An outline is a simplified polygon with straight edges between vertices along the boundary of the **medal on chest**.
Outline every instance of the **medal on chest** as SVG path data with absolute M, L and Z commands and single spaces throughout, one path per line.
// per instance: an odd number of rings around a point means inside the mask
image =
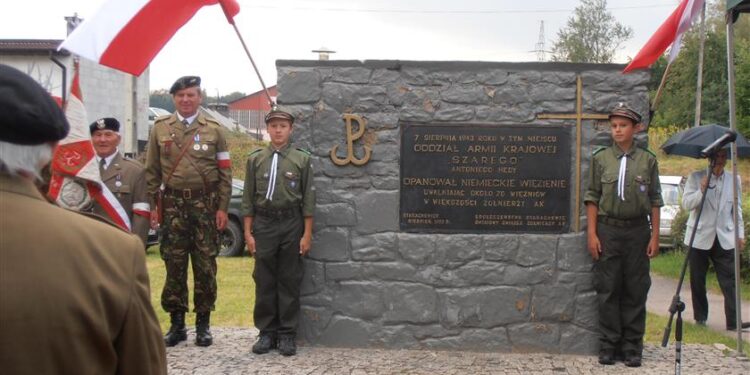
M 200 140 L 200 135 L 197 131 L 196 133 L 193 140 L 194 142 L 193 148 L 195 151 L 199 151 L 201 149 Z

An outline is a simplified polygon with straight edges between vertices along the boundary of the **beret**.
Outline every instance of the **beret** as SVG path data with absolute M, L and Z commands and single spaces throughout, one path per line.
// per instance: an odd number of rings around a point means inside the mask
M 61 108 L 47 91 L 32 78 L 18 70 L 9 66 L 0 64 L 0 141 L 23 145 L 37 145 L 62 139 L 69 133 L 69 124 Z
M 613 108 L 609 115 L 609 119 L 616 116 L 623 117 L 630 119 L 637 124 L 641 122 L 641 115 L 628 106 L 626 103 L 620 102 Z
M 106 129 L 114 131 L 119 132 L 120 125 L 118 121 L 114 118 L 106 117 L 108 118 L 101 118 L 90 124 L 89 128 L 92 135 L 96 130 L 102 130 Z
M 178 91 L 184 89 L 192 87 L 200 86 L 201 82 L 201 78 L 198 76 L 184 76 L 177 79 L 171 87 L 169 92 L 172 96 Z
M 291 124 L 293 124 L 295 119 L 293 115 L 284 109 L 274 105 L 269 113 L 265 117 L 265 122 L 268 123 L 272 119 L 282 119 L 290 121 Z

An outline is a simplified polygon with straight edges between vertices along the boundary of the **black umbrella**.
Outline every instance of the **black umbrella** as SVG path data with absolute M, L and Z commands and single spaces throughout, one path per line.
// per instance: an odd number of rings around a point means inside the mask
M 701 153 L 702 150 L 727 133 L 730 129 L 724 126 L 716 124 L 709 124 L 691 128 L 678 132 L 668 139 L 661 147 L 664 152 L 671 155 L 678 155 L 696 158 L 704 157 Z M 750 144 L 745 137 L 738 133 L 736 140 L 738 157 L 750 157 Z M 731 144 L 727 144 L 723 148 L 728 150 Z

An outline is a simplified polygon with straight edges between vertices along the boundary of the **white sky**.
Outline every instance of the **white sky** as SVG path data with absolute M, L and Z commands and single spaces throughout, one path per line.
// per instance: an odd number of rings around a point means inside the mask
M 534 50 L 539 38 L 540 21 L 544 20 L 546 49 L 550 49 L 559 29 L 565 26 L 579 0 L 464 0 L 460 1 L 430 0 L 306 0 L 276 0 L 272 1 L 238 0 L 241 10 L 235 20 L 267 85 L 276 84 L 275 60 L 280 59 L 318 59 L 311 51 L 323 46 L 338 52 L 330 56 L 332 60 L 364 60 L 387 59 L 440 61 L 447 60 L 480 61 L 536 61 Z M 259 90 L 261 86 L 232 27 L 226 21 L 220 7 L 216 5 L 202 8 L 195 17 L 173 37 L 151 64 L 150 86 L 152 90 L 169 87 L 178 76 L 198 74 L 202 77 L 204 87 L 210 95 L 224 95 L 234 91 L 249 93 Z M 66 31 L 64 17 L 76 13 L 84 19 L 92 15 L 104 0 L 4 0 L 0 6 L 0 38 L 64 39 Z M 608 0 L 608 7 L 618 21 L 633 28 L 633 38 L 626 42 L 615 62 L 623 63 L 637 52 L 678 4 L 680 0 Z

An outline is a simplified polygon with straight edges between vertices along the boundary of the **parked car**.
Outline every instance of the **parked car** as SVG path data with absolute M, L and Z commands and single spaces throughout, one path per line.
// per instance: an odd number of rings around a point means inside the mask
M 244 180 L 232 179 L 232 189 L 228 211 L 228 220 L 227 227 L 222 233 L 219 256 L 241 256 L 244 252 L 245 244 L 243 230 L 243 216 L 241 212 L 241 208 L 244 185 Z M 149 247 L 159 243 L 160 235 L 158 232 L 150 229 L 147 242 Z
M 662 197 L 664 201 L 664 205 L 661 210 L 660 217 L 660 224 L 659 243 L 660 247 L 669 248 L 674 248 L 676 240 L 672 238 L 672 224 L 673 220 L 679 211 L 681 198 L 683 193 L 684 183 L 682 176 L 660 176 L 660 181 L 662 192 Z

